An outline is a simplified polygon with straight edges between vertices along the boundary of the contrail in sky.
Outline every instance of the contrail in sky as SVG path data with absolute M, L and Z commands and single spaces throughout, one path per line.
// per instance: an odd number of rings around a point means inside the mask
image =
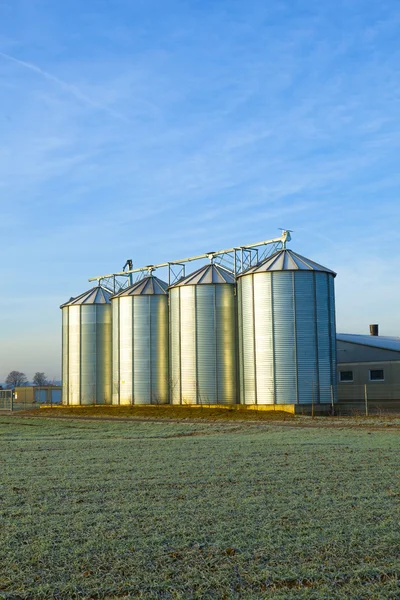
M 85 104 L 97 109 L 107 112 L 111 116 L 125 122 L 130 122 L 129 119 L 122 114 L 104 105 L 92 100 L 82 93 L 74 86 L 60 79 L 48 72 L 33 64 L 16 58 L 6 53 L 0 52 L 0 56 L 25 68 L 35 72 L 50 81 L 56 84 L 64 90 L 74 96 L 78 100 Z

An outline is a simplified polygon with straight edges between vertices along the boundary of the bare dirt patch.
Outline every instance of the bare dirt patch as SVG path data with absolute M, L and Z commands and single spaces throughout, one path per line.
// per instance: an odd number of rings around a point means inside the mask
M 187 406 L 102 406 L 60 407 L 44 408 L 27 411 L 19 411 L 11 414 L 17 417 L 31 418 L 74 419 L 83 421 L 98 420 L 121 422 L 134 421 L 145 421 L 157 423 L 161 423 L 165 421 L 194 423 L 199 422 L 232 422 L 265 425 L 271 425 L 307 428 L 342 428 L 367 429 L 371 431 L 379 431 L 383 430 L 400 431 L 400 414 L 376 415 L 367 417 L 358 415 L 352 416 L 320 416 L 313 418 L 309 416 L 295 415 L 281 411 L 265 411 L 249 410 L 245 408 L 209 408 L 205 406 L 200 408 Z

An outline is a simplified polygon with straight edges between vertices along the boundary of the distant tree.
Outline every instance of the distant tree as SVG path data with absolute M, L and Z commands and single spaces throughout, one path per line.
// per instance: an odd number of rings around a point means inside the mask
M 26 385 L 28 383 L 26 375 L 22 372 L 16 371 L 11 371 L 8 375 L 5 382 L 8 388 L 13 388 Z
M 33 378 L 33 384 L 36 386 L 44 386 L 48 385 L 48 381 L 46 376 L 44 372 L 36 372 Z

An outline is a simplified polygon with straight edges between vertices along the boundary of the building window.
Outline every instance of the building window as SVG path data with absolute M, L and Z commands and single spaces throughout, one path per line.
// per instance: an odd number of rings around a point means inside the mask
M 339 378 L 340 382 L 353 382 L 353 371 L 340 371 L 339 374 Z
M 382 369 L 371 369 L 369 372 L 369 377 L 370 381 L 384 381 L 384 370 Z

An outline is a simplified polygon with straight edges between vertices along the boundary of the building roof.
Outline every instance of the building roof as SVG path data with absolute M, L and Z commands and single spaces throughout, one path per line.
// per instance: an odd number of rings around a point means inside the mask
M 101 286 L 96 286 L 76 297 L 71 299 L 67 302 L 63 304 L 60 308 L 63 308 L 67 306 L 85 305 L 102 304 L 109 304 L 112 293 L 110 290 Z
M 175 287 L 191 285 L 218 284 L 235 284 L 235 279 L 232 272 L 217 264 L 207 264 L 180 280 L 171 287 Z
M 359 334 L 349 334 L 337 333 L 337 341 L 345 342 L 378 348 L 387 350 L 396 351 L 400 352 L 400 337 L 384 336 L 375 336 Z
M 283 249 L 276 252 L 255 266 L 250 268 L 240 275 L 246 275 L 252 273 L 270 272 L 279 271 L 297 271 L 301 270 L 306 271 L 316 271 L 329 273 L 336 277 L 335 272 L 311 260 L 300 255 L 289 249 Z
M 125 296 L 152 295 L 163 295 L 167 294 L 168 284 L 160 279 L 152 275 L 149 275 L 136 282 L 129 287 L 114 295 L 112 298 L 115 298 Z

